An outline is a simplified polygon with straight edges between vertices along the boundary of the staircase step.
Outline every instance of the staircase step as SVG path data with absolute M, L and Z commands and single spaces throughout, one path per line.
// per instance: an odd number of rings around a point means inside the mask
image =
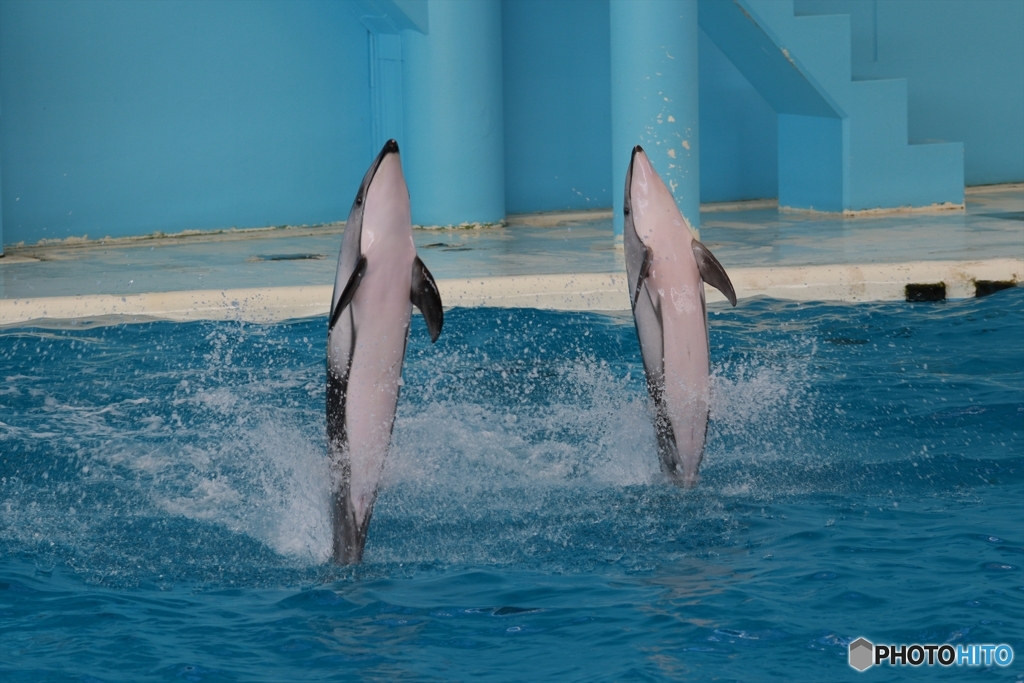
M 908 145 L 907 83 L 905 79 L 852 80 L 851 20 L 848 14 L 795 16 L 793 0 L 700 0 L 700 20 L 707 33 L 779 113 L 779 205 L 837 211 L 963 203 L 963 147 L 961 143 Z
M 851 144 L 877 148 L 884 147 L 902 148 L 907 146 L 907 86 L 906 79 L 884 79 L 880 80 L 850 82 L 847 96 L 842 104 L 850 112 L 851 122 Z

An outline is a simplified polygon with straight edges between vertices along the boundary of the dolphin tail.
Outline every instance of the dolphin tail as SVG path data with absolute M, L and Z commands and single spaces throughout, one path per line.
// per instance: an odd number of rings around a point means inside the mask
M 345 454 L 347 440 L 344 423 L 344 409 L 339 412 L 328 412 L 329 449 L 333 482 L 332 491 L 332 507 L 333 561 L 338 564 L 353 564 L 361 562 L 370 515 L 368 509 L 363 526 L 359 524 L 352 506 L 349 480 L 350 474 L 350 465 Z M 340 381 L 328 369 L 328 395 L 339 395 L 344 406 L 344 383 Z
M 332 457 L 332 469 L 336 468 L 334 474 L 335 483 L 334 487 L 332 511 L 333 541 L 333 561 L 338 564 L 355 564 L 362 561 L 368 529 L 376 496 L 376 492 L 363 515 L 361 524 L 353 506 L 349 480 L 349 464 L 346 458 L 339 457 L 341 449 L 337 441 L 332 441 L 330 449 Z
M 708 248 L 699 241 L 693 240 L 692 247 L 694 256 L 703 281 L 714 287 L 724 294 L 734 307 L 737 303 L 737 298 L 732 284 L 724 268 Z
M 363 524 L 359 524 L 354 511 L 349 503 L 347 492 L 343 490 L 336 493 L 334 497 L 333 512 L 333 561 L 338 564 L 355 564 L 361 562 L 365 545 L 371 510 L 367 510 L 366 516 Z
M 442 303 L 437 286 L 430 272 L 417 256 L 413 264 L 410 300 L 423 314 L 432 342 L 436 342 L 441 332 L 444 316 Z
M 649 385 L 649 392 L 653 399 L 655 411 L 654 423 L 658 445 L 658 452 L 662 471 L 672 483 L 685 489 L 693 488 L 699 481 L 698 471 L 703 457 L 703 450 L 695 457 L 684 457 L 680 454 L 675 434 L 668 413 L 668 408 L 664 398 L 664 385 L 660 381 Z

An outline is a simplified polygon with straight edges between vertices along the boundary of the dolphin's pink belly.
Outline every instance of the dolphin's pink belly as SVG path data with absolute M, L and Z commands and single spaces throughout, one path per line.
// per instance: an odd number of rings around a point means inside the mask
M 350 486 L 350 502 L 359 523 L 363 522 L 366 512 L 372 504 L 389 447 L 399 392 L 402 367 L 411 315 L 410 298 L 412 259 L 378 259 L 374 265 L 373 254 L 366 254 L 370 266 L 352 302 L 355 333 L 355 345 L 348 382 L 345 420 L 349 446 Z
M 667 278 L 664 269 L 661 277 L 655 276 L 653 284 L 659 297 L 663 331 L 664 385 L 663 402 L 674 434 L 683 476 L 689 482 L 694 481 L 702 458 L 708 415 L 709 355 L 706 327 L 706 316 L 702 300 L 703 285 L 697 268 L 674 269 Z

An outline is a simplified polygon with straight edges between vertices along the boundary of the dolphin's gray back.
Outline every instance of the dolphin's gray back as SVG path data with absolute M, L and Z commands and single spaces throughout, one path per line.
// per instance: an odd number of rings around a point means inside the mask
M 643 361 L 652 395 L 656 402 L 660 404 L 660 392 L 655 392 L 656 386 L 659 382 L 663 382 L 664 366 L 663 332 L 660 312 L 655 305 L 656 297 L 652 297 L 646 281 L 642 277 L 648 257 L 648 250 L 637 234 L 635 229 L 630 189 L 632 178 L 632 157 L 625 178 L 624 201 L 624 247 L 629 293 Z
M 646 249 L 636 232 L 634 224 L 632 205 L 630 198 L 630 187 L 632 180 L 632 159 L 625 178 L 624 203 L 624 229 L 623 234 L 625 259 L 629 292 L 631 303 L 635 303 L 639 275 L 646 255 Z
M 633 164 L 631 159 L 625 180 L 624 223 L 624 248 L 628 283 L 635 324 L 647 381 L 648 391 L 654 405 L 654 425 L 658 442 L 659 459 L 664 472 L 672 472 L 678 456 L 676 441 L 668 415 L 664 394 L 664 333 L 660 309 L 656 305 L 658 298 L 648 290 L 649 285 L 644 276 L 649 263 L 649 252 L 638 236 L 635 229 L 630 191 Z
M 328 331 L 327 416 L 327 427 L 329 443 L 339 449 L 347 443 L 345 424 L 347 382 L 354 346 L 354 327 L 350 311 L 343 311 L 344 320 L 335 315 L 339 300 L 357 265 L 360 255 L 360 246 L 365 199 L 369 185 L 385 153 L 383 149 L 366 172 L 357 193 L 346 221 L 336 274 L 329 317 L 331 324 Z
M 354 271 L 361 255 L 361 242 L 363 217 L 367 193 L 376 171 L 386 154 L 392 151 L 389 145 L 385 145 L 370 166 L 365 174 L 351 208 L 345 227 L 341 251 L 340 250 L 332 301 L 331 310 L 332 318 L 340 296 Z
M 361 242 L 365 201 L 369 187 L 380 164 L 386 155 L 392 151 L 390 143 L 383 147 L 366 172 L 355 197 L 346 223 L 338 262 L 329 318 L 331 322 L 328 333 L 327 424 L 329 441 L 339 447 L 347 442 L 345 423 L 347 383 L 355 341 L 355 329 L 351 309 L 336 313 L 340 297 L 355 271 L 361 255 Z

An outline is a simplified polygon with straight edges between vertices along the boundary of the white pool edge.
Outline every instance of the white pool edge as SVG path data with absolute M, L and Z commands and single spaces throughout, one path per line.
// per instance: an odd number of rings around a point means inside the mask
M 34 321 L 103 318 L 186 321 L 201 320 L 231 320 L 266 323 L 328 314 L 332 285 L 156 292 L 127 295 L 94 295 L 7 299 L 0 299 L 0 326 L 20 325 Z M 733 268 L 729 273 L 739 299 L 761 296 L 785 300 L 862 302 L 904 300 L 907 284 L 945 283 L 947 300 L 974 297 L 976 280 L 1024 281 L 1024 259 L 1004 258 L 972 261 L 925 261 L 883 264 L 858 264 Z M 629 311 L 628 290 L 625 273 L 582 273 L 576 274 L 528 275 L 438 280 L 438 285 L 445 307 L 517 307 L 573 311 Z M 708 303 L 725 301 L 720 293 L 707 287 Z

